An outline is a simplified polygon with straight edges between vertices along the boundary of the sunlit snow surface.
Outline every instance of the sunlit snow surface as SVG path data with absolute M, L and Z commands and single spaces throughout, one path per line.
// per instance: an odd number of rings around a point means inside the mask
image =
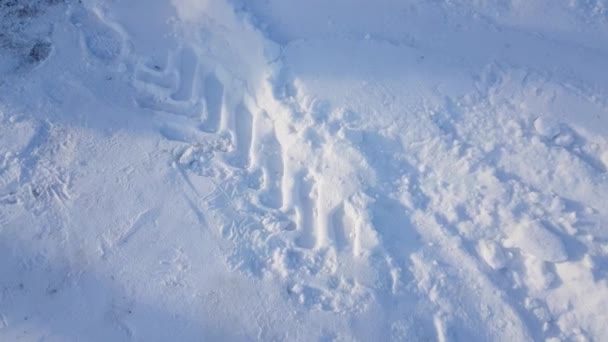
M 128 0 L 0 0 L 0 341 L 283 341 L 538 341 L 603 340 L 608 338 L 608 5 L 604 0 L 413 1 L 397 0 Z

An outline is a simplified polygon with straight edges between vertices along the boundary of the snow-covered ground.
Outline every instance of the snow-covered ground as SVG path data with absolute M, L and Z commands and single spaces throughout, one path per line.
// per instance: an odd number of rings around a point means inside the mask
M 600 341 L 608 339 L 608 2 L 604 0 L 374 0 L 0 0 L 0 341 L 199 341 L 203 340 L 376 341 Z

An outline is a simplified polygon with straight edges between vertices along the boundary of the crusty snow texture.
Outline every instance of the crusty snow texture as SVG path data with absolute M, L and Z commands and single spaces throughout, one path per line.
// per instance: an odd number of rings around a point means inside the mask
M 605 0 L 435 0 L 127 0 L 0 0 L 0 341 L 600 341 L 608 339 L 608 6 Z

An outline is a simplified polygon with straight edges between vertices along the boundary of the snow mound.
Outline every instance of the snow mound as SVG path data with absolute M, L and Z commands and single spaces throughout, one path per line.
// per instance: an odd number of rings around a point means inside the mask
M 532 256 L 540 260 L 550 262 L 563 262 L 569 259 L 565 246 L 559 237 L 548 229 L 538 220 L 527 220 L 519 224 L 512 236 L 510 237 L 513 241 L 515 246 L 521 249 L 524 254 Z
M 494 241 L 488 240 L 481 240 L 478 246 L 480 255 L 483 259 L 491 268 L 495 270 L 499 270 L 505 267 L 507 263 L 507 259 L 502 248 L 499 244 Z

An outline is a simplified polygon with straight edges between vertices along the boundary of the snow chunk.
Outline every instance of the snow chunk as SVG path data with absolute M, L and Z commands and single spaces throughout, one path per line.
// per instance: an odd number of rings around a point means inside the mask
M 607 150 L 602 153 L 601 158 L 600 158 L 604 165 L 607 170 L 608 168 L 608 150 Z
M 529 293 L 533 295 L 543 292 L 555 284 L 557 277 L 554 273 L 543 260 L 536 258 L 528 258 L 524 260 L 525 277 L 523 280 L 526 286 L 530 292 Z
M 179 164 L 184 165 L 190 165 L 196 162 L 205 163 L 210 160 L 214 157 L 213 150 L 210 146 L 206 145 L 194 145 L 190 146 L 183 152 L 179 156 L 177 160 Z
M 534 122 L 534 127 L 538 134 L 547 138 L 551 139 L 559 135 L 561 131 L 558 123 L 550 118 L 546 118 L 538 117 Z
M 534 257 L 542 261 L 555 262 L 561 262 L 566 261 L 568 257 L 565 246 L 559 237 L 544 227 L 542 223 L 537 220 L 528 220 L 519 225 L 516 229 L 512 240 L 516 247 L 520 248 L 523 253 Z
M 572 145 L 574 143 L 575 139 L 571 132 L 560 132 L 555 138 L 554 142 L 558 145 L 564 147 L 568 147 Z
M 492 269 L 496 270 L 500 270 L 506 266 L 506 258 L 501 246 L 494 241 L 490 240 L 481 240 L 478 245 L 478 249 L 479 253 L 482 258 Z

